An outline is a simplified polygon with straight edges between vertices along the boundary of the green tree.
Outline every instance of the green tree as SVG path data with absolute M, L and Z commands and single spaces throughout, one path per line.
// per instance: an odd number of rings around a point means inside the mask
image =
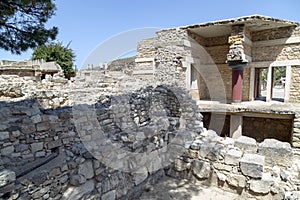
M 60 42 L 54 43 L 56 42 L 54 42 L 44 45 L 42 45 L 34 49 L 34 51 L 32 55 L 32 59 L 42 59 L 46 61 L 47 62 L 55 61 L 56 63 L 60 65 L 63 70 L 65 77 L 69 79 L 70 77 L 75 76 L 75 70 L 72 68 L 74 59 L 75 59 L 75 55 L 72 49 L 68 48 L 70 43 L 66 46 L 65 46 Z
M 56 10 L 55 5 L 51 0 L 0 0 L 0 48 L 1 48 L 15 54 L 20 54 L 30 48 L 34 48 L 43 44 L 44 44 L 50 40 L 54 40 L 58 32 L 58 28 L 56 27 L 49 28 L 49 29 L 45 27 L 45 23 L 54 15 Z

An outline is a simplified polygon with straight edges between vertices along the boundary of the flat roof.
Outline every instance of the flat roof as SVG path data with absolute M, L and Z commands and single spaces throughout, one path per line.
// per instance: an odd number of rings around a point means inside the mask
M 235 18 L 208 22 L 190 25 L 178 27 L 176 28 L 164 29 L 160 31 L 165 31 L 177 29 L 188 29 L 204 37 L 213 37 L 230 34 L 231 32 L 231 27 L 234 25 L 239 25 L 243 24 L 247 26 L 248 27 L 250 31 L 258 31 L 276 28 L 293 26 L 295 27 L 299 26 L 299 23 L 287 20 L 279 19 L 271 17 L 260 15 L 253 15 L 249 16 L 246 16 Z

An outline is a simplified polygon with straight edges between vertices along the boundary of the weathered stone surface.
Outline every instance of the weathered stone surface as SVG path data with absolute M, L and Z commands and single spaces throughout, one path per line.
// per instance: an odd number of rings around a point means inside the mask
M 78 186 L 86 182 L 86 178 L 82 175 L 78 174 L 79 175 L 74 175 L 70 177 L 70 184 L 74 186 Z
M 141 167 L 143 168 L 140 168 L 137 172 L 133 173 L 134 184 L 137 185 L 138 185 L 144 181 L 148 176 L 148 172 L 146 168 L 145 167 Z
M 87 179 L 90 179 L 94 177 L 94 174 L 93 165 L 92 161 L 85 161 L 84 163 L 80 164 L 78 169 L 78 173 L 82 175 Z
M 205 179 L 210 177 L 209 176 L 211 175 L 211 167 L 210 163 L 203 161 L 199 160 L 195 160 L 193 163 L 192 168 L 193 174 L 197 177 L 201 179 Z
M 190 168 L 190 163 L 187 163 L 185 162 L 181 159 L 175 159 L 174 162 L 174 169 L 177 171 L 182 171 L 186 170 Z
M 34 133 L 36 130 L 36 128 L 34 124 L 24 124 L 23 126 L 22 124 L 21 131 L 22 133 L 27 134 Z
M 29 145 L 25 144 L 18 144 L 20 145 L 16 145 L 15 148 L 15 152 L 21 152 L 25 151 L 29 149 Z
M 0 141 L 4 140 L 9 139 L 9 132 L 0 132 Z
M 3 187 L 15 181 L 16 179 L 16 177 L 15 172 L 14 172 L 10 170 L 4 169 L 5 170 L 1 170 L 0 173 L 0 187 Z
M 255 139 L 249 137 L 243 136 L 241 136 L 235 140 L 234 145 L 239 148 L 242 149 L 247 152 L 252 153 L 256 153 L 258 148 L 256 143 Z
M 225 155 L 225 164 L 232 165 L 238 165 L 243 153 L 241 150 L 237 149 L 230 149 Z
M 42 150 L 43 148 L 44 143 L 43 142 L 39 142 L 37 143 L 33 143 L 29 146 L 31 146 L 31 151 L 34 152 Z
M 263 173 L 265 160 L 264 156 L 262 156 L 255 154 L 245 154 L 242 158 L 240 162 L 240 167 L 243 174 L 250 177 L 257 178 L 261 178 Z
M 288 167 L 292 165 L 293 159 L 293 152 L 290 144 L 286 142 L 281 142 L 277 140 L 273 139 L 266 139 L 261 143 L 259 144 L 258 153 L 259 154 L 265 156 L 265 161 L 266 165 L 271 166 L 273 166 L 275 162 L 277 165 L 282 166 Z
M 47 143 L 47 147 L 50 149 L 51 149 L 61 146 L 62 143 L 61 140 L 54 140 L 56 141 L 51 141 Z
M 116 198 L 116 191 L 114 190 L 111 191 L 106 193 L 101 196 L 101 200 L 115 200 Z
M 246 185 L 246 177 L 242 175 L 228 174 L 227 177 L 227 181 L 229 185 L 240 188 L 244 188 Z
M 214 168 L 222 171 L 226 171 L 231 172 L 232 170 L 232 166 L 217 162 L 214 162 L 213 165 Z
M 81 185 L 78 187 L 68 187 L 66 191 L 63 192 L 62 200 L 69 200 L 67 199 L 78 200 L 83 199 L 83 196 L 86 195 L 91 194 L 91 193 L 94 189 L 95 188 L 95 184 L 94 180 L 90 180 L 85 183 Z
M 37 124 L 36 127 L 37 131 L 46 131 L 50 129 L 50 123 L 48 122 L 41 122 Z
M 34 124 L 38 123 L 42 121 L 41 117 L 38 113 L 37 115 L 35 115 L 30 118 Z
M 270 192 L 270 188 L 274 183 L 274 181 L 270 173 L 264 173 L 261 180 L 251 180 L 249 181 L 250 185 L 250 190 L 256 193 L 265 194 L 269 193 Z
M 32 197 L 35 199 L 41 198 L 42 196 L 48 192 L 49 192 L 50 188 L 50 186 L 48 186 L 41 188 L 41 189 L 34 193 L 33 193 Z
M 11 155 L 14 151 L 14 146 L 8 146 L 1 149 L 1 154 L 5 156 L 7 156 Z
M 221 181 L 225 182 L 227 180 L 227 176 L 220 172 L 216 171 L 217 178 Z

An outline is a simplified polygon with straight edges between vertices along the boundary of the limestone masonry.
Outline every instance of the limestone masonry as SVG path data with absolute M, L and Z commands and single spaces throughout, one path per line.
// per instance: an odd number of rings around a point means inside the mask
M 251 16 L 168 29 L 157 32 L 157 37 L 142 40 L 138 45 L 137 57 L 113 61 L 105 68 L 78 71 L 76 77 L 66 80 L 60 68 L 56 63 L 47 63 L 43 61 L 28 61 L 22 62 L 0 61 L 0 199 L 99 199 L 103 200 L 124 199 L 144 199 L 164 176 L 187 180 L 191 183 L 220 188 L 224 191 L 235 193 L 241 199 L 300 199 L 300 95 L 298 89 L 300 82 L 299 72 L 300 60 L 300 34 L 297 23 L 263 16 Z M 283 74 L 279 82 L 275 73 L 279 71 Z

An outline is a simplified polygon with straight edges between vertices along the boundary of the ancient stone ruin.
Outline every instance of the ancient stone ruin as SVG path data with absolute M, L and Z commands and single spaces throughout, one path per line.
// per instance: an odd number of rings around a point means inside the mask
M 171 177 L 175 180 L 186 180 L 186 184 L 198 185 L 194 189 L 194 196 L 201 191 L 201 185 L 222 190 L 234 195 L 238 199 L 300 199 L 300 183 L 299 118 L 298 69 L 300 65 L 299 32 L 298 23 L 261 16 L 251 16 L 159 31 L 157 37 L 144 40 L 139 43 L 137 56 L 134 63 L 124 70 L 115 61 L 110 69 L 93 71 L 87 70 L 79 71 L 75 77 L 68 80 L 63 78 L 59 67 L 55 71 L 43 71 L 40 62 L 30 61 L 36 65 L 25 63 L 2 62 L 0 80 L 0 199 L 8 199 L 150 199 L 152 195 L 160 195 L 155 188 L 164 177 Z M 285 67 L 284 98 L 274 96 L 276 92 L 274 71 L 277 66 Z M 192 194 L 176 194 L 176 188 L 172 199 L 192 199 Z M 263 86 L 263 69 L 266 69 L 267 76 L 265 92 Z

